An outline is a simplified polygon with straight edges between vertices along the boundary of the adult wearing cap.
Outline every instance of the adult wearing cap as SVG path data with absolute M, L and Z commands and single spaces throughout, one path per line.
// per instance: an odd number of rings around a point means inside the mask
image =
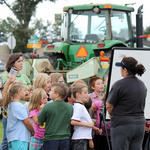
M 123 78 L 124 79 L 118 80 L 120 81 L 115 82 L 111 89 L 111 91 L 109 92 L 107 100 L 106 105 L 107 110 L 111 117 L 111 129 L 112 149 L 115 150 L 142 150 L 142 143 L 144 135 L 145 123 L 144 112 L 145 102 L 147 91 L 145 85 L 141 80 L 136 77 L 136 74 L 140 76 L 145 72 L 145 68 L 142 64 L 138 64 L 137 60 L 135 58 L 131 57 L 124 57 L 121 62 L 122 63 L 116 63 L 116 65 L 121 67 L 121 74 Z

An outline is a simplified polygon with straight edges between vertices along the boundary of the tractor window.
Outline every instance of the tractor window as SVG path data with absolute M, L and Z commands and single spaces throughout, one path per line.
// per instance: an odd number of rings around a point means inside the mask
M 114 11 L 112 11 L 111 14 L 111 18 L 112 32 L 112 36 L 114 40 L 128 41 L 129 39 L 129 29 L 128 25 L 127 16 L 126 12 Z
M 107 18 L 108 20 L 107 13 L 105 10 L 104 12 L 103 12 L 100 14 L 99 15 L 95 15 L 91 16 L 91 33 L 93 34 L 97 34 L 100 40 L 101 39 L 108 39 L 109 37 L 108 31 L 109 33 L 108 27 L 108 23 Z
M 74 13 L 70 15 L 70 22 L 68 27 L 69 33 L 69 39 L 74 42 L 79 42 L 94 43 L 99 41 L 102 39 L 107 39 L 110 37 L 108 33 L 109 32 L 108 25 L 108 11 L 104 11 L 102 10 L 100 14 L 97 14 L 92 11 L 88 10 L 90 11 L 80 11 L 74 12 Z
M 81 42 L 83 41 L 85 36 L 87 32 L 87 26 L 88 20 L 88 16 L 84 15 L 72 14 L 71 17 L 70 33 L 70 39 L 73 40 L 81 41 Z

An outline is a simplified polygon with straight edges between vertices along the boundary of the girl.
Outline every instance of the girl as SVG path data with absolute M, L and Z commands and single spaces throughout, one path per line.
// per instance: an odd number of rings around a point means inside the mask
M 63 77 L 63 74 L 59 73 L 52 73 L 50 74 L 51 84 L 53 84 L 59 82 L 60 82 L 64 83 L 65 81 Z
M 31 118 L 33 122 L 34 131 L 34 135 L 35 136 L 31 137 L 30 145 L 29 149 L 32 150 L 42 150 L 43 145 L 43 141 L 45 130 L 46 129 L 38 126 L 37 116 L 42 108 L 43 108 L 44 104 L 48 103 L 47 102 L 47 96 L 45 90 L 41 88 L 36 88 L 38 89 L 34 89 L 30 100 L 29 105 L 30 118 Z
M 24 105 L 20 102 L 21 100 L 25 95 L 25 87 L 22 83 L 18 82 L 14 82 L 16 83 L 12 83 L 9 88 L 6 99 L 4 102 L 4 107 L 7 108 L 8 112 L 7 125 L 6 131 L 8 143 L 8 149 L 11 150 L 28 150 L 28 144 L 30 140 L 30 132 L 33 133 L 34 131 L 32 125 L 29 120 L 28 117 L 28 111 Z
M 44 89 L 47 94 L 47 100 L 52 102 L 52 100 L 50 98 L 49 94 L 51 87 L 50 77 L 45 73 L 38 73 L 38 74 L 35 79 L 33 83 L 33 87 L 34 89 L 39 88 L 40 88 Z

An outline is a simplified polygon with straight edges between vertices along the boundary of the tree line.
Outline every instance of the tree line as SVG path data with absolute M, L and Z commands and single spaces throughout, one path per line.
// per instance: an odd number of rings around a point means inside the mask
M 41 19 L 31 19 L 34 14 L 35 14 L 37 5 L 42 2 L 47 1 L 45 0 L 15 0 L 13 3 L 9 4 L 8 0 L 0 0 L 0 5 L 4 5 L 8 7 L 12 12 L 15 15 L 16 19 L 15 19 L 8 17 L 5 19 L 4 20 L 0 19 L 0 42 L 7 41 L 8 37 L 9 37 L 10 33 L 13 34 L 16 39 L 16 46 L 14 50 L 14 52 L 23 52 L 23 53 L 32 51 L 30 50 L 32 49 L 27 49 L 27 45 L 28 41 L 32 35 L 34 35 L 38 36 L 40 40 L 48 40 L 52 38 L 58 38 L 56 37 L 60 36 L 60 24 L 55 23 L 53 24 L 49 21 L 46 22 L 46 24 L 43 24 L 43 20 Z M 48 0 L 54 2 L 56 1 L 54 0 Z
M 60 35 L 61 32 L 60 23 L 55 22 L 53 25 L 50 21 L 45 22 L 47 23 L 45 24 L 43 24 L 43 20 L 41 19 L 31 19 L 34 15 L 36 11 L 36 8 L 38 4 L 47 0 L 44 0 L 14 0 L 14 2 L 10 4 L 8 1 L 10 0 L 0 0 L 0 5 L 4 5 L 8 7 L 12 12 L 15 15 L 16 19 L 13 19 L 9 17 L 6 18 L 8 19 L 2 20 L 0 18 L 0 42 L 7 41 L 8 37 L 9 37 L 10 33 L 14 35 L 16 39 L 16 46 L 14 50 L 14 52 L 22 52 L 24 53 L 29 52 L 33 49 L 27 49 L 27 45 L 28 41 L 32 35 L 36 35 L 41 40 L 57 39 Z M 144 34 L 150 34 L 150 26 L 149 26 L 144 30 Z M 57 0 L 48 0 L 47 1 L 55 2 Z M 133 31 L 135 32 L 135 27 L 133 27 Z

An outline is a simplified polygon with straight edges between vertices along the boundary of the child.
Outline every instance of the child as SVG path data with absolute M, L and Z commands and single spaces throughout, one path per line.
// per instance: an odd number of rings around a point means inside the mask
M 28 116 L 32 119 L 33 123 L 34 131 L 34 135 L 35 136 L 31 137 L 29 150 L 42 150 L 43 146 L 43 141 L 45 130 L 45 128 L 42 128 L 38 126 L 37 117 L 40 111 L 44 105 L 45 104 L 47 103 L 47 95 L 44 89 L 40 88 L 38 88 L 33 90 L 31 98 L 29 104 L 28 109 L 29 107 L 30 116 Z
M 103 90 L 104 90 L 104 86 L 103 81 L 100 77 L 95 76 L 91 78 L 90 78 L 89 82 L 89 86 L 93 92 L 89 94 L 90 99 L 91 97 L 92 103 L 92 107 L 93 105 L 92 109 L 94 112 L 93 116 L 91 116 L 93 120 L 94 119 L 96 123 L 97 121 L 97 124 L 99 124 L 98 121 L 101 121 L 96 117 L 98 116 L 97 113 L 98 113 L 97 110 L 99 110 L 94 108 L 97 108 L 93 106 L 95 106 L 95 102 L 98 101 L 100 101 L 99 106 L 101 107 L 99 108 L 100 110 L 104 108 L 104 104 L 102 100 L 104 96 L 104 94 L 102 94 Z M 98 125 L 97 127 L 99 127 Z
M 50 77 L 45 73 L 38 73 L 38 74 L 34 80 L 33 85 L 33 87 L 34 89 L 39 88 L 43 88 L 47 94 L 47 97 L 48 101 L 52 101 L 51 100 L 49 97 L 49 92 L 51 88 L 51 84 Z
M 102 123 L 102 119 L 100 119 L 100 113 L 104 108 L 104 100 L 103 102 L 104 96 L 103 92 L 104 90 L 104 86 L 102 78 L 95 76 L 93 77 L 89 80 L 89 85 L 91 89 L 92 91 L 93 89 L 93 93 L 90 93 L 89 95 L 92 100 L 92 106 L 93 114 L 92 119 L 95 120 L 96 127 L 101 128 L 102 128 L 102 131 L 103 129 L 102 135 L 100 135 L 96 132 L 94 132 L 94 137 L 93 139 L 95 147 L 95 150 L 103 149 L 104 150 L 108 149 L 108 147 L 106 135 L 104 125 Z M 110 124 L 108 121 L 107 128 L 111 129 L 110 128 Z M 102 142 L 99 142 L 100 141 Z M 102 143 L 104 144 L 101 144 Z
M 84 104 L 86 108 L 88 111 L 89 113 L 89 110 L 91 107 L 92 102 L 90 97 L 87 97 L 87 99 Z M 83 80 L 78 80 L 74 81 L 71 85 L 71 89 L 72 88 L 75 86 L 77 85 L 75 84 L 82 83 L 80 84 L 85 84 L 87 86 L 86 82 Z
M 28 111 L 26 107 L 22 104 L 20 103 L 21 99 L 25 96 L 25 87 L 22 83 L 18 82 L 12 83 L 9 88 L 6 99 L 4 102 L 4 107 L 8 109 L 7 127 L 6 131 L 8 143 L 8 149 L 11 150 L 28 150 L 28 144 L 30 140 L 30 132 L 33 133 L 34 131 L 32 125 L 29 120 L 28 115 Z
M 95 127 L 87 110 L 84 105 L 88 98 L 88 88 L 86 84 L 80 83 L 78 83 L 72 87 L 72 93 L 75 99 L 75 102 L 73 108 L 74 110 L 73 115 L 71 119 L 71 125 L 74 125 L 74 130 L 72 138 L 72 150 L 87 150 L 88 148 L 88 141 L 89 143 L 89 147 L 92 148 L 93 148 L 92 133 L 92 128 L 100 133 L 102 132 L 97 128 Z
M 51 103 L 48 103 L 44 106 L 42 110 L 38 116 L 38 122 L 42 124 L 42 123 L 46 122 L 44 142 L 43 149 L 46 150 L 69 150 L 70 147 L 69 146 L 70 140 L 69 142 L 70 134 L 70 129 L 69 129 L 71 117 L 73 112 L 73 109 L 71 105 L 64 102 L 65 97 L 66 99 L 68 89 L 65 84 L 61 83 L 54 83 L 51 88 L 50 95 L 51 99 L 52 99 L 55 101 Z
M 75 101 L 75 100 L 71 92 L 71 87 L 69 87 L 67 94 L 67 96 L 65 100 L 65 102 L 67 102 L 69 104 L 73 105 Z
M 58 73 L 52 73 L 50 74 L 51 84 L 58 83 L 64 83 L 65 81 L 63 75 L 64 74 Z
M 89 82 L 89 86 L 93 92 L 94 93 L 90 93 L 89 96 L 91 97 L 92 101 L 93 102 L 98 100 L 101 101 L 101 107 L 104 106 L 103 101 L 102 100 L 104 96 L 103 92 L 104 90 L 104 86 L 102 78 L 95 76 L 91 78 L 90 78 Z

